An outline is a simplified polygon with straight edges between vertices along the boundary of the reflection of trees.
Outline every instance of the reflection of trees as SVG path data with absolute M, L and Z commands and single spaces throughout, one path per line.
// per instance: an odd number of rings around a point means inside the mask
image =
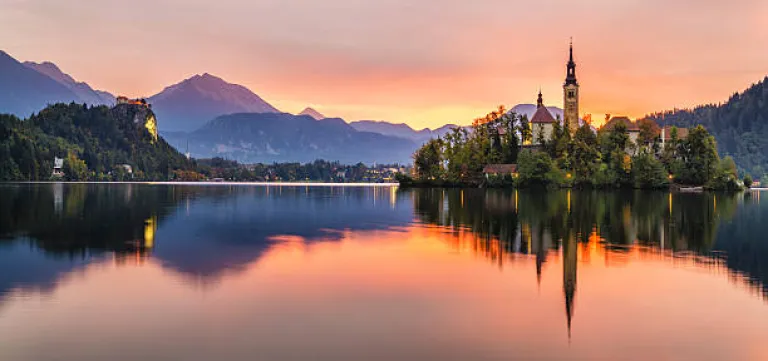
M 496 255 L 496 249 L 503 253 L 516 252 L 525 252 L 529 249 L 527 244 L 523 245 L 520 235 L 515 207 L 515 195 L 513 191 L 506 191 L 488 192 L 478 189 L 457 190 L 453 189 L 422 189 L 415 192 L 414 197 L 414 211 L 419 219 L 425 223 L 453 227 L 457 229 L 466 227 L 479 237 L 472 237 L 473 249 L 479 252 Z
M 444 226 L 465 227 L 486 238 L 495 238 L 507 245 L 508 251 L 528 253 L 539 244 L 547 243 L 548 239 L 554 240 L 553 247 L 559 247 L 566 235 L 573 233 L 580 244 L 586 242 L 595 229 L 599 237 L 611 249 L 618 251 L 637 245 L 673 251 L 691 251 L 705 255 L 712 251 L 720 222 L 733 218 L 737 204 L 737 197 L 719 194 L 673 194 L 661 192 L 626 191 L 605 192 L 601 191 L 542 191 L 452 190 L 423 189 L 414 191 L 415 212 L 422 222 Z
M 748 281 L 764 296 L 768 298 L 768 242 L 766 236 L 768 232 L 768 203 L 760 204 L 759 199 L 759 194 L 747 194 L 744 200 L 745 205 L 739 208 L 738 216 L 731 219 L 724 220 L 720 227 L 719 236 L 714 246 L 715 250 L 724 252 L 726 256 L 724 261 L 728 268 L 736 271 L 747 276 Z
M 169 211 L 167 206 L 175 204 L 173 188 L 124 185 L 51 184 L 42 186 L 26 185 L 6 187 L 0 193 L 4 206 L 0 211 L 0 238 L 25 237 L 45 252 L 73 256 L 84 256 L 89 253 L 104 251 L 113 251 L 118 253 L 143 252 L 152 247 L 154 233 L 158 218 L 162 219 Z
M 535 255 L 538 277 L 549 250 L 561 248 L 563 253 L 563 285 L 569 329 L 576 289 L 576 275 L 577 255 L 589 256 L 589 249 L 596 249 L 609 259 L 624 263 L 627 253 L 635 251 L 645 254 L 652 254 L 672 262 L 690 262 L 702 267 L 715 268 L 725 265 L 732 270 L 749 274 L 747 281 L 763 290 L 768 283 L 768 243 L 761 236 L 768 233 L 768 213 L 760 213 L 758 207 L 749 207 L 750 213 L 733 217 L 738 207 L 738 196 L 718 194 L 673 194 L 662 192 L 632 191 L 525 191 L 475 190 L 444 190 L 424 189 L 414 191 L 415 213 L 422 222 L 470 230 L 477 235 L 472 241 L 482 245 L 472 249 L 487 250 L 497 244 L 504 253 L 498 257 L 509 258 L 515 253 Z M 718 231 L 718 226 L 724 221 L 726 230 Z M 722 259 L 721 250 L 728 254 L 724 263 Z M 465 237 L 451 240 L 455 242 L 466 241 Z
M 43 184 L 39 185 L 0 185 L 0 270 L 0 292 L 16 285 L 32 286 L 52 283 L 61 274 L 69 271 L 101 254 L 112 256 L 116 264 L 141 263 L 150 256 L 165 267 L 196 279 L 215 280 L 230 270 L 241 269 L 259 259 L 275 242 L 272 236 L 289 235 L 299 237 L 308 242 L 340 240 L 343 235 L 338 230 L 368 230 L 407 225 L 412 219 L 412 202 L 400 199 L 406 195 L 389 188 L 357 187 L 232 186 L 123 184 Z M 28 258 L 26 262 L 8 262 L 9 258 L 18 260 L 20 255 Z

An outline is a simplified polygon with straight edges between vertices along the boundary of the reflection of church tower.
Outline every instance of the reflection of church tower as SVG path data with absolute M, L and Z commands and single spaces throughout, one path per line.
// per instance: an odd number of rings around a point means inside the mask
M 563 287 L 565 299 L 568 333 L 569 339 L 571 332 L 571 322 L 573 314 L 573 305 L 576 288 L 577 274 L 577 249 L 576 238 L 572 232 L 568 235 L 563 247 Z
M 573 58 L 573 48 L 571 43 L 569 61 L 567 65 L 567 74 L 563 88 L 564 90 L 564 121 L 572 135 L 578 127 L 579 107 L 579 86 L 576 77 L 575 71 L 576 65 Z

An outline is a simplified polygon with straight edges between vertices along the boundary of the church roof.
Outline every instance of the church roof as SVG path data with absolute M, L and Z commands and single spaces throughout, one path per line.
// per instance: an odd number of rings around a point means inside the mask
M 532 117 L 530 122 L 533 124 L 536 123 L 540 124 L 555 123 L 556 121 L 552 115 L 546 107 L 542 106 L 537 109 L 537 110 Z

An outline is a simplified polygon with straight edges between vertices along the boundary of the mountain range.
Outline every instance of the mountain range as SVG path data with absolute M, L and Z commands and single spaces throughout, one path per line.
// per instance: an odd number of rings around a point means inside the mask
M 159 132 L 181 150 L 189 142 L 195 156 L 204 157 L 219 155 L 247 161 L 309 161 L 319 158 L 349 162 L 366 161 L 391 162 L 406 162 L 416 148 L 430 138 L 443 135 L 456 125 L 451 124 L 435 129 L 414 130 L 410 125 L 368 120 L 346 122 L 337 118 L 329 118 L 312 108 L 307 108 L 297 115 L 283 113 L 247 88 L 206 73 L 193 76 L 167 88 L 147 99 L 157 115 Z M 760 173 L 768 166 L 764 157 L 768 112 L 764 107 L 768 102 L 768 88 L 764 80 L 741 94 L 736 95 L 721 105 L 707 105 L 688 110 L 653 114 L 648 116 L 661 124 L 685 126 L 704 124 L 720 144 L 723 155 L 733 155 L 740 167 Z M 94 89 L 86 83 L 75 79 L 50 62 L 20 62 L 0 50 L 0 112 L 26 117 L 54 103 L 114 104 L 114 96 L 107 92 Z M 535 104 L 519 104 L 509 110 L 531 118 L 536 109 Z M 554 117 L 563 117 L 562 108 L 548 107 Z
M 50 62 L 35 63 L 27 61 L 22 64 L 29 68 L 47 76 L 63 85 L 73 92 L 78 97 L 81 102 L 94 105 L 104 104 L 110 105 L 115 103 L 115 96 L 105 91 L 95 90 L 84 82 L 78 82 L 69 75 L 60 70 L 58 66 Z
M 449 124 L 433 130 L 426 128 L 417 131 L 408 125 L 403 123 L 391 123 L 384 121 L 361 120 L 350 122 L 350 126 L 359 131 L 377 133 L 385 135 L 408 139 L 421 144 L 432 138 L 444 135 L 454 128 L 458 127 L 457 125 Z
M 178 148 L 189 146 L 189 151 L 194 158 L 222 157 L 246 163 L 297 162 L 309 162 L 318 159 L 335 160 L 346 164 L 365 163 L 410 163 L 412 153 L 421 145 L 411 140 L 375 133 L 358 131 L 341 119 L 337 118 L 328 118 L 317 120 L 308 115 L 294 115 L 286 113 L 240 113 L 220 116 L 207 123 L 201 128 L 190 133 L 174 132 L 165 133 L 164 137 Z
M 50 104 L 75 102 L 96 105 L 114 103 L 114 97 L 109 93 L 92 89 L 88 84 L 76 81 L 70 76 L 61 71 L 57 66 L 49 62 L 38 63 L 30 62 L 22 63 L 0 50 L 0 112 L 13 114 L 21 117 L 25 117 L 42 109 Z

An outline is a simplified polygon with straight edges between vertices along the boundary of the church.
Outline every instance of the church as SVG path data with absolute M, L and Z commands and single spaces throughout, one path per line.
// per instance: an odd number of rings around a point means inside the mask
M 572 135 L 579 126 L 579 85 L 576 78 L 576 65 L 573 56 L 573 45 L 571 44 L 569 50 L 569 60 L 567 64 L 567 69 L 565 81 L 563 87 L 563 124 L 567 126 Z M 530 123 L 532 134 L 532 144 L 539 145 L 541 139 L 547 140 L 551 139 L 554 125 L 558 120 L 554 118 L 548 109 L 544 106 L 542 93 L 539 91 L 537 102 L 537 110 L 531 118 Z

